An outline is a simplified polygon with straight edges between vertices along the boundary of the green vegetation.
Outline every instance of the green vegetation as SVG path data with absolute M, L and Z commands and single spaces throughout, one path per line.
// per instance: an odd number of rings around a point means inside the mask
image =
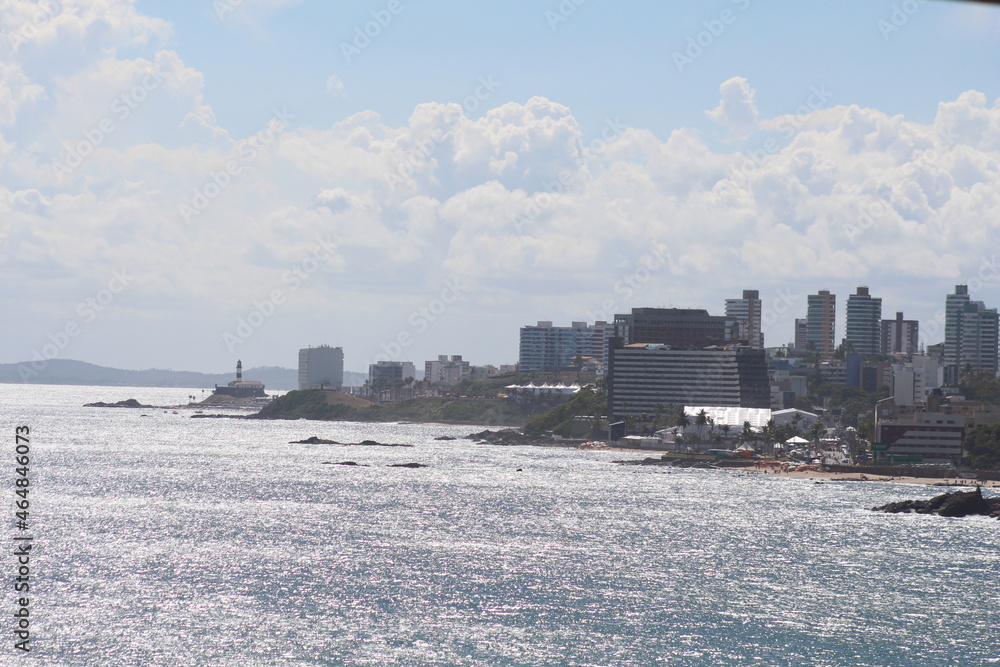
M 489 425 L 523 426 L 532 414 L 522 406 L 502 400 L 475 399 L 418 398 L 399 402 L 376 405 L 359 412 L 359 419 L 363 421 L 400 421 L 445 422 Z
M 327 392 L 320 390 L 288 391 L 288 393 L 273 400 L 258 412 L 256 417 L 263 419 L 312 419 L 321 420 L 354 419 L 359 412 L 359 408 L 345 404 L 332 404 L 327 401 Z
M 959 392 L 967 399 L 1000 406 L 1000 380 L 988 371 L 967 369 L 962 373 L 959 385 Z
M 829 397 L 829 408 L 841 408 L 843 414 L 842 423 L 846 426 L 852 426 L 858 429 L 859 433 L 862 437 L 868 437 L 873 428 L 874 409 L 877 402 L 888 397 L 890 393 L 889 388 L 884 386 L 873 392 L 869 392 L 859 388 L 845 386 L 823 381 L 818 372 L 808 377 L 809 394 L 808 401 L 813 405 L 822 406 L 824 398 Z
M 603 391 L 593 389 L 589 387 L 584 387 L 568 401 L 556 406 L 531 420 L 527 423 L 526 430 L 537 432 L 550 432 L 567 437 L 570 435 L 570 430 L 573 418 L 580 416 L 600 416 L 605 413 L 607 405 L 607 397 Z M 601 431 L 598 418 L 591 431 L 592 436 L 596 437 Z
M 357 400 L 353 406 L 346 402 L 328 403 L 328 395 L 334 393 L 318 390 L 292 391 L 276 399 L 263 408 L 255 417 L 263 419 L 300 419 L 321 420 L 446 422 L 491 425 L 521 426 L 532 416 L 525 407 L 502 400 L 488 400 L 437 398 L 418 398 L 392 403 L 365 405 Z
M 967 436 L 965 442 L 965 448 L 967 452 L 965 463 L 977 469 L 1000 469 L 1000 423 L 975 428 Z

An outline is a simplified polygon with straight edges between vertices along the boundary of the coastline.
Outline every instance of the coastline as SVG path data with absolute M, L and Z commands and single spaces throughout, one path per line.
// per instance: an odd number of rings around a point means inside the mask
M 974 488 L 978 486 L 985 488 L 1000 488 L 1000 482 L 989 480 L 978 481 L 974 480 L 951 478 L 942 479 L 921 477 L 872 475 L 815 471 L 791 471 L 787 472 L 767 471 L 767 476 L 800 479 L 811 479 L 819 481 L 891 482 L 907 484 L 948 487 L 961 487 Z M 746 472 L 764 475 L 764 471 L 755 469 L 741 469 Z
M 849 481 L 854 482 L 893 482 L 905 484 L 960 488 L 974 488 L 978 486 L 985 488 L 1000 488 L 1000 481 L 990 480 L 977 480 L 957 478 L 935 478 L 908 476 L 892 476 L 856 473 L 830 472 L 815 470 L 797 471 L 784 471 L 746 466 L 745 467 L 731 468 L 720 467 L 721 470 L 728 470 L 774 478 L 799 479 L 809 479 L 821 482 Z M 627 453 L 641 453 L 645 455 L 655 454 L 655 451 L 614 447 L 591 447 L 591 451 L 613 451 Z

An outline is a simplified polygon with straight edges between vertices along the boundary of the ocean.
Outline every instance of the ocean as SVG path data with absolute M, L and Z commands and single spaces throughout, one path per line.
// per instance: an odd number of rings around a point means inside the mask
M 645 455 L 557 448 L 484 446 L 465 439 L 434 440 L 481 430 L 470 426 L 193 419 L 189 410 L 83 408 L 83 403 L 131 398 L 158 405 L 180 404 L 201 390 L 140 388 L 0 385 L 0 421 L 7 432 L 0 480 L 9 517 L 5 524 L 2 664 L 87 665 L 1000 665 L 1000 522 L 992 519 L 880 514 L 866 509 L 889 501 L 935 496 L 941 489 L 894 483 L 816 482 L 734 472 L 618 466 L 611 461 Z M 29 655 L 18 650 L 15 540 L 30 534 Z M 27 530 L 15 526 L 15 427 L 30 427 L 30 512 Z M 288 444 L 313 435 L 348 443 L 371 439 L 413 448 Z M 424 468 L 387 467 L 415 461 Z

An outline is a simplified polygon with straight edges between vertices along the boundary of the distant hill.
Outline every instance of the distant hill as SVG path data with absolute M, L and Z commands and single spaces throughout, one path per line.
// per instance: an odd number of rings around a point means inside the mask
M 132 370 L 116 369 L 73 360 L 50 359 L 42 369 L 35 370 L 30 362 L 0 364 L 0 383 L 23 383 L 110 386 L 184 387 L 209 389 L 217 385 L 224 385 L 235 379 L 235 373 L 211 374 L 187 371 L 176 371 L 164 369 Z M 262 381 L 267 390 L 281 391 L 298 389 L 297 370 L 278 367 L 255 367 L 244 370 L 244 379 Z M 360 373 L 344 372 L 344 382 L 346 386 L 362 386 L 367 376 Z

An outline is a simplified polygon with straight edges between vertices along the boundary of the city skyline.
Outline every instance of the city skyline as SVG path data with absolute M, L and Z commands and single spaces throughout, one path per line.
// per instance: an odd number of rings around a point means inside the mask
M 790 342 L 808 294 L 824 288 L 844 298 L 863 283 L 882 299 L 885 314 L 903 310 L 930 343 L 944 340 L 944 296 L 958 283 L 991 308 L 1000 302 L 1000 261 L 991 250 L 999 218 L 1000 96 L 992 66 L 999 9 L 978 3 L 926 2 L 900 15 L 894 3 L 847 2 L 832 7 L 730 0 L 689 6 L 556 2 L 416 3 L 393 0 L 340 4 L 275 0 L 222 0 L 194 5 L 160 0 L 42 3 L 13 0 L 0 10 L 0 276 L 8 286 L 0 303 L 18 318 L 0 342 L 3 364 L 59 357 L 115 367 L 228 370 L 237 358 L 293 369 L 298 349 L 323 343 L 344 348 L 344 368 L 360 372 L 381 356 L 418 362 L 457 353 L 474 364 L 506 364 L 518 359 L 518 329 L 533 322 L 608 321 L 637 307 L 703 308 L 717 316 L 747 288 L 759 291 L 762 335 L 769 346 Z M 834 339 L 845 336 L 840 313 Z

